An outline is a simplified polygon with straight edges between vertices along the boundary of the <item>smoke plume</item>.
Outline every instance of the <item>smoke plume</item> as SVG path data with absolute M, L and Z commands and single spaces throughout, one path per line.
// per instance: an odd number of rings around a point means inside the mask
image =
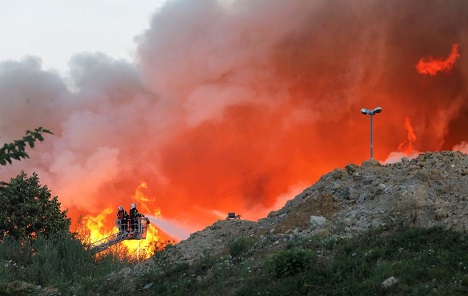
M 410 155 L 413 151 L 466 150 L 468 113 L 467 87 L 468 67 L 463 51 L 468 45 L 468 2 L 462 1 L 294 0 L 211 0 L 201 1 L 179 0 L 169 2 L 154 14 L 146 31 L 137 36 L 137 57 L 135 61 L 116 60 L 102 53 L 80 53 L 71 59 L 68 79 L 42 67 L 39 57 L 25 57 L 22 61 L 0 61 L 0 134 L 2 143 L 22 137 L 25 130 L 41 126 L 55 132 L 30 152 L 31 159 L 1 169 L 1 179 L 12 177 L 22 169 L 36 172 L 76 222 L 79 216 L 101 213 L 106 207 L 123 205 L 128 211 L 131 202 L 137 202 L 140 212 L 161 217 L 193 231 L 231 212 L 242 214 L 243 218 L 253 220 L 263 217 L 281 201 L 291 198 L 326 172 L 350 163 L 360 163 L 369 158 L 369 116 L 363 116 L 358 110 L 382 106 L 383 112 L 373 117 L 374 158 L 383 162 L 392 154 Z M 445 69 L 431 75 L 421 74 L 416 67 L 419 61 L 445 61 L 456 43 L 456 56 Z M 145 181 L 145 199 L 135 201 L 134 192 Z

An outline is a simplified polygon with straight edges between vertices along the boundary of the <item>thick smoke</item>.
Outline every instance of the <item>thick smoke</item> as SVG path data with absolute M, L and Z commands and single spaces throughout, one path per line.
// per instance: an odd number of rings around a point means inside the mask
M 14 176 L 19 170 L 36 171 L 75 220 L 81 215 L 101 213 L 105 207 L 123 205 L 128 209 L 135 189 L 144 181 L 148 185 L 144 209 L 152 215 L 160 208 L 162 216 L 194 230 L 223 216 L 228 212 L 237 212 L 247 219 L 260 218 L 327 172 L 350 163 L 360 163 L 369 158 L 369 117 L 360 114 L 359 109 L 381 106 L 384 111 L 374 117 L 374 158 L 384 161 L 402 145 L 408 146 L 408 121 L 415 136 L 412 146 L 414 151 L 466 150 L 467 96 L 468 63 L 464 61 L 464 50 L 468 44 L 467 1 L 357 1 L 265 0 L 199 1 L 181 0 L 169 2 L 153 16 L 148 29 L 136 38 L 138 45 L 138 60 L 131 62 L 113 59 L 101 53 L 85 53 L 75 56 L 70 63 L 70 76 L 67 80 L 53 72 L 42 69 L 40 59 L 30 57 L 20 61 L 5 61 L 0 64 L 0 133 L 2 141 L 20 138 L 26 129 L 42 126 L 56 133 L 31 151 L 31 159 L 1 169 L 2 179 Z M 450 56 L 453 44 L 458 44 L 459 57 L 448 70 L 432 75 L 420 74 L 415 67 L 422 58 Z M 399 151 L 408 155 L 413 151 Z

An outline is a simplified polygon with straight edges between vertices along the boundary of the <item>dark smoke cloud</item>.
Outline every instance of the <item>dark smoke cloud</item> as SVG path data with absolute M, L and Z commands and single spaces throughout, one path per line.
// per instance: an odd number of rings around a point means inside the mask
M 196 1 L 170 1 L 154 15 L 148 29 L 138 37 L 138 60 L 133 62 L 113 59 L 101 53 L 86 53 L 75 56 L 70 62 L 70 78 L 66 80 L 55 73 L 42 69 L 39 58 L 27 58 L 21 61 L 5 61 L 0 64 L 0 140 L 20 138 L 25 130 L 41 125 L 55 132 L 31 152 L 31 159 L 1 169 L 2 177 L 12 176 L 21 169 L 34 170 L 75 217 L 81 214 L 98 213 L 108 206 L 129 205 L 136 188 L 143 181 L 148 182 L 146 209 L 150 211 L 160 208 L 163 216 L 186 225 L 192 230 L 223 216 L 229 211 L 236 211 L 251 219 L 258 219 L 332 168 L 361 162 L 369 157 L 369 119 L 360 114 L 359 109 L 382 106 L 383 112 L 374 118 L 375 159 L 384 161 L 407 140 L 406 117 L 410 121 L 417 137 L 414 147 L 418 152 L 457 148 L 466 152 L 467 92 L 467 66 L 464 55 L 468 41 L 466 12 L 468 4 L 463 1 L 343 1 L 278 0 Z M 459 43 L 460 56 L 450 72 L 429 76 L 419 74 L 414 67 L 421 58 L 431 56 L 448 56 L 454 43 Z

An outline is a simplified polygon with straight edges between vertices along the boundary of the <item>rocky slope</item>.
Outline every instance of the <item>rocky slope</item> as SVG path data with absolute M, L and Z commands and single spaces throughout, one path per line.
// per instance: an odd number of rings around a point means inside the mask
M 217 268 L 239 267 L 242 262 L 248 262 L 248 272 L 263 268 L 262 263 L 269 259 L 277 250 L 283 250 L 298 242 L 313 241 L 312 237 L 319 236 L 317 241 L 334 241 L 376 228 L 391 232 L 413 227 L 429 227 L 438 225 L 466 233 L 468 229 L 468 155 L 457 152 L 423 153 L 414 159 L 404 159 L 398 163 L 383 165 L 374 160 L 368 160 L 360 165 L 350 164 L 342 169 L 337 169 L 323 176 L 318 182 L 287 202 L 285 206 L 257 222 L 242 220 L 220 220 L 173 246 L 155 254 L 153 258 L 106 275 L 104 282 L 100 281 L 93 295 L 137 295 L 132 293 L 154 295 L 155 289 L 151 290 L 157 279 L 171 281 L 171 275 L 179 268 L 194 267 L 189 275 L 182 272 L 182 276 L 194 277 L 196 283 L 210 283 L 210 280 L 216 281 Z M 10 295 L 60 295 L 58 288 L 38 286 L 21 281 L 15 281 L 4 285 L 0 289 Z M 247 246 L 248 250 L 242 250 L 240 258 L 233 255 L 233 242 L 240 238 L 241 246 Z M 244 279 L 231 278 L 226 279 L 231 283 L 224 289 L 230 289 Z M 327 257 L 333 254 L 319 251 L 316 255 Z M 382 285 L 391 280 L 397 280 L 390 276 Z M 207 264 L 214 257 L 217 263 Z M 222 295 L 232 295 L 223 290 Z M 77 286 L 71 289 L 84 290 Z M 202 272 L 194 272 L 198 267 Z M 175 280 L 175 285 L 182 283 Z M 6 266 L 12 262 L 5 262 Z
M 426 227 L 441 225 L 446 228 L 466 232 L 468 228 L 468 155 L 457 152 L 422 153 L 415 159 L 404 159 L 398 163 L 383 165 L 374 160 L 365 161 L 362 165 L 350 164 L 343 169 L 337 169 L 325 175 L 316 183 L 291 200 L 281 209 L 270 214 L 257 222 L 241 220 L 220 220 L 205 229 L 194 233 L 187 239 L 175 245 L 171 252 L 173 260 L 190 262 L 207 254 L 214 255 L 224 251 L 228 243 L 239 237 L 252 239 L 271 249 L 278 248 L 297 236 L 319 235 L 324 236 L 331 234 L 350 235 L 378 227 L 390 230 L 396 230 L 407 227 Z

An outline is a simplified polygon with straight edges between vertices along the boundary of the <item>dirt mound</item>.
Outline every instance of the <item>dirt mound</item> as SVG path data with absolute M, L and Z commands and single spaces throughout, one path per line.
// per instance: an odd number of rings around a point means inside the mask
M 405 227 L 428 227 L 439 225 L 460 231 L 468 231 L 468 155 L 457 152 L 438 152 L 422 154 L 411 160 L 404 158 L 401 162 L 383 165 L 374 160 L 365 161 L 362 165 L 350 164 L 342 169 L 337 169 L 325 175 L 316 183 L 288 202 L 283 208 L 273 212 L 257 222 L 241 220 L 220 220 L 208 227 L 193 234 L 187 239 L 174 246 L 174 259 L 188 261 L 202 257 L 207 253 L 214 254 L 222 252 L 226 249 L 226 244 L 238 237 L 249 238 L 259 240 L 268 235 L 272 245 L 287 241 L 289 236 L 326 235 L 339 232 L 351 235 L 378 227 L 386 229 L 397 229 Z

